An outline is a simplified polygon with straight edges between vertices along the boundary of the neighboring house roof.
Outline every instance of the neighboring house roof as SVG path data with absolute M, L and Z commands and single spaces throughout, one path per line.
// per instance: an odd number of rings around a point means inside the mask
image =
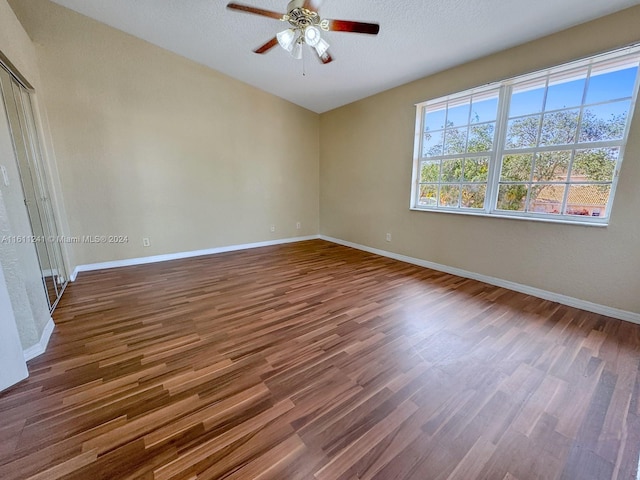
M 606 206 L 609 198 L 610 190 L 604 188 L 600 185 L 585 185 L 583 186 L 574 186 L 570 188 L 567 203 L 568 205 L 601 206 Z M 557 186 L 552 185 L 545 186 L 535 200 L 536 203 L 562 203 L 565 190 L 565 186 Z

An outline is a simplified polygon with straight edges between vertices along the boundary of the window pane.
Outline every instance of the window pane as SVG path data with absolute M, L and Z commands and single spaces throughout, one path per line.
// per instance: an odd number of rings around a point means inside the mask
M 449 155 L 465 153 L 466 149 L 467 135 L 467 127 L 456 129 L 448 129 L 445 135 L 446 139 L 445 144 L 444 154 Z
M 568 176 L 568 171 L 571 154 L 571 151 L 560 151 L 556 152 L 547 152 L 538 154 L 536 157 L 533 180 L 538 182 L 561 181 L 566 181 Z
M 441 185 L 440 190 L 440 201 L 439 205 L 447 207 L 459 207 L 460 185 Z
M 628 100 L 622 102 L 618 102 L 589 107 L 584 110 L 581 126 L 580 137 L 580 142 L 590 142 L 623 139 L 627 119 L 631 104 Z
M 418 204 L 421 206 L 437 206 L 437 185 L 420 185 L 420 194 Z
M 533 163 L 533 154 L 528 154 L 524 155 L 508 155 L 503 158 L 500 180 L 505 181 L 517 182 L 524 181 L 530 181 Z
M 510 118 L 542 112 L 545 89 L 543 82 L 540 86 L 523 90 L 514 89 L 514 92 L 511 97 L 509 112 L 509 116 Z
M 425 118 L 425 123 L 424 128 L 425 132 L 440 130 L 445 128 L 446 109 L 441 109 L 434 111 L 427 111 Z
M 443 160 L 442 163 L 441 182 L 457 182 L 461 181 L 462 177 L 462 171 L 463 159 L 453 159 L 451 160 Z
M 531 191 L 528 210 L 529 212 L 549 214 L 560 214 L 562 210 L 562 206 L 566 187 L 563 185 L 534 185 L 531 186 Z
M 498 101 L 497 97 L 494 98 L 481 100 L 474 100 L 471 111 L 471 123 L 478 123 L 494 121 L 497 117 Z
M 612 182 L 620 151 L 619 148 L 607 148 L 605 149 L 597 149 L 581 150 L 577 151 L 574 161 L 571 178 L 574 181 L 580 181 Z
M 462 190 L 462 197 L 461 206 L 465 208 L 483 209 L 486 195 L 486 185 L 463 185 Z
M 427 183 L 438 182 L 440 171 L 440 161 L 434 161 L 432 162 L 422 162 L 421 167 L 420 183 Z
M 488 178 L 489 161 L 489 157 L 479 157 L 475 158 L 469 158 L 465 159 L 464 168 L 464 181 L 471 182 L 486 182 Z
M 424 133 L 423 146 L 423 157 L 439 156 L 443 154 L 444 135 L 444 131 L 440 131 L 436 132 Z
M 583 77 L 582 79 L 565 82 L 549 86 L 547 95 L 545 111 L 556 110 L 573 107 L 580 106 L 582 102 L 586 80 Z
M 533 147 L 537 146 L 537 141 L 540 124 L 540 116 L 536 116 L 526 117 L 510 121 L 509 123 L 506 141 L 506 147 L 510 149 Z
M 638 69 L 637 67 L 633 67 L 621 70 L 599 74 L 592 74 L 587 91 L 586 102 L 588 104 L 595 103 L 617 99 L 632 97 Z
M 493 143 L 495 128 L 495 123 L 487 123 L 489 124 L 474 125 L 470 127 L 468 144 L 467 149 L 468 152 L 487 152 L 493 150 Z
M 447 117 L 447 127 L 454 126 L 461 126 L 470 124 L 469 123 L 470 105 L 470 101 L 471 100 L 467 99 L 461 102 L 464 103 L 456 102 L 459 104 L 457 106 L 449 107 Z
M 569 215 L 598 217 L 606 215 L 606 209 L 611 189 L 611 185 L 572 185 L 569 190 L 566 213 Z
M 521 211 L 525 211 L 525 206 L 528 186 L 524 185 L 500 185 L 497 206 L 497 210 Z
M 572 144 L 575 143 L 578 123 L 579 110 L 572 110 L 570 111 L 560 111 L 544 115 L 540 141 L 541 146 Z

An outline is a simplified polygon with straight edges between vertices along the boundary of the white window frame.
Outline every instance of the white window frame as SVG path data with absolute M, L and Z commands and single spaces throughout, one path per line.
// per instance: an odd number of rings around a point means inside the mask
M 507 149 L 505 144 L 509 120 L 509 110 L 511 97 L 514 87 L 525 83 L 538 81 L 566 71 L 582 68 L 592 69 L 607 62 L 640 61 L 640 43 L 610 52 L 546 69 L 430 100 L 416 104 L 415 140 L 410 209 L 418 211 L 495 217 L 548 222 L 600 226 L 607 226 L 610 218 L 621 166 L 637 101 L 640 84 L 640 69 L 637 75 L 629 112 L 622 140 L 579 143 L 579 125 L 574 143 L 565 145 L 542 146 L 514 149 Z M 486 197 L 483 209 L 472 209 L 459 207 L 429 206 L 419 204 L 421 169 L 422 161 L 432 158 L 442 159 L 445 155 L 434 157 L 423 156 L 424 123 L 426 111 L 433 106 L 492 91 L 498 92 L 498 109 L 493 148 L 488 154 L 489 162 Z M 573 151 L 612 147 L 619 148 L 619 155 L 611 184 L 611 190 L 604 217 L 501 210 L 496 209 L 499 190 L 503 156 L 511 154 L 524 154 L 551 151 L 570 151 L 572 164 L 575 155 Z M 569 177 L 566 182 L 557 182 L 566 185 L 563 204 L 565 206 L 569 191 L 569 186 L 578 184 Z M 581 111 L 578 118 L 580 123 L 585 107 L 584 96 L 581 105 L 572 109 Z M 538 112 L 542 119 L 544 114 L 555 110 Z M 615 98 L 598 104 L 614 103 Z M 589 184 L 599 183 L 590 180 Z M 464 180 L 458 183 L 464 184 Z

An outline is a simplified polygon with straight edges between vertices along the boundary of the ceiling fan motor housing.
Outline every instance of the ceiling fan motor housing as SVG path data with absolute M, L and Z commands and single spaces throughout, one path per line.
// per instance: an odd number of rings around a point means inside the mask
M 287 19 L 292 26 L 304 30 L 306 27 L 320 24 L 320 18 L 317 12 L 308 9 L 304 7 L 305 0 L 292 0 L 287 7 L 288 14 L 287 15 Z
M 302 9 L 304 8 L 305 0 L 291 0 L 288 5 L 287 8 L 287 12 L 290 12 L 296 9 Z

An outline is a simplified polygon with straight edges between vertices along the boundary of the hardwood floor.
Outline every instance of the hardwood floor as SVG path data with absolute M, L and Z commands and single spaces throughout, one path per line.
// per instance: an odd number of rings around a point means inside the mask
M 640 361 L 640 327 L 477 282 L 383 258 L 318 240 L 143 266 L 84 273 L 67 290 L 54 314 L 57 325 L 47 353 L 29 363 L 31 378 L 0 394 L 0 475 L 1 479 L 280 479 L 352 480 L 357 479 L 485 479 L 508 480 L 547 479 L 635 479 L 640 445 L 639 365 Z

